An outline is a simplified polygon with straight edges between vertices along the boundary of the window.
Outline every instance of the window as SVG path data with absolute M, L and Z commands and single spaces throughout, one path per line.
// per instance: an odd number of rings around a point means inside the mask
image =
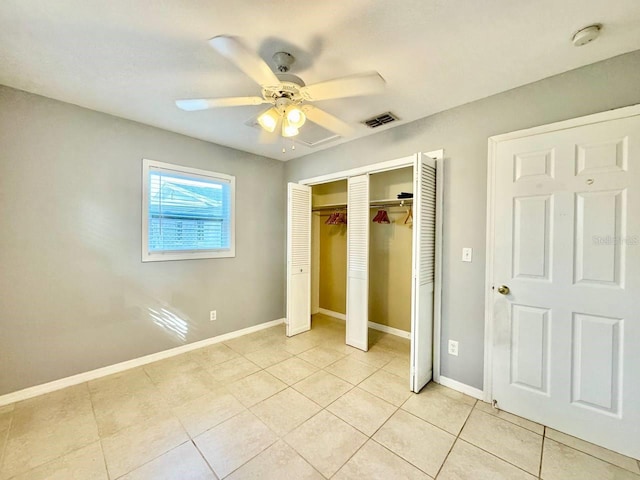
M 235 177 L 222 174 L 143 159 L 143 216 L 142 261 L 155 261 L 231 257 L 235 256 L 234 206 L 235 196 Z

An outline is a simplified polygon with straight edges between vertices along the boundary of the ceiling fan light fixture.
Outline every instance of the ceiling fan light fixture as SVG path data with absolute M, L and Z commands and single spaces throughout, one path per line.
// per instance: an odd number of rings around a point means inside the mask
M 271 108 L 259 116 L 257 120 L 261 127 L 265 130 L 271 133 L 274 132 L 278 122 L 279 116 L 278 112 L 275 108 Z
M 291 106 L 285 111 L 285 115 L 287 120 L 290 125 L 297 129 L 301 127 L 306 122 L 306 117 L 302 110 L 296 106 Z
M 292 137 L 298 135 L 299 131 L 295 126 L 290 124 L 286 115 L 283 119 L 282 128 L 282 136 L 285 137 Z

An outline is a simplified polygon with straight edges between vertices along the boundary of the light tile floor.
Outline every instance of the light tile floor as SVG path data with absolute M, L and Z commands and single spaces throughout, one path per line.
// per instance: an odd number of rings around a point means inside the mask
M 640 480 L 639 462 L 502 411 L 445 387 L 430 383 L 418 396 L 408 391 L 409 341 L 370 330 L 371 349 L 366 353 L 344 345 L 344 323 L 318 314 L 309 333 L 286 339 L 282 325 L 115 375 L 0 408 L 0 479 L 111 480 L 279 479 L 357 479 L 520 480 L 541 478 L 547 480 Z

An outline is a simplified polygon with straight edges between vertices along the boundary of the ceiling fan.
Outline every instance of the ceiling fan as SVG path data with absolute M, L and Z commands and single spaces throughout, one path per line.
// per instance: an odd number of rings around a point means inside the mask
M 268 104 L 272 106 L 258 115 L 257 121 L 264 130 L 271 133 L 278 132 L 284 137 L 293 137 L 299 133 L 299 129 L 307 119 L 334 133 L 344 137 L 353 133 L 353 128 L 342 120 L 316 107 L 309 102 L 355 96 L 375 94 L 383 91 L 386 83 L 379 73 L 374 72 L 352 75 L 310 85 L 306 85 L 298 76 L 287 73 L 296 59 L 288 52 L 276 52 L 273 57 L 278 73 L 274 73 L 264 60 L 251 50 L 237 37 L 229 36 L 216 36 L 209 40 L 209 44 L 219 53 L 231 61 L 261 87 L 261 96 L 256 96 L 177 100 L 175 105 L 184 111 L 194 111 L 222 107 Z

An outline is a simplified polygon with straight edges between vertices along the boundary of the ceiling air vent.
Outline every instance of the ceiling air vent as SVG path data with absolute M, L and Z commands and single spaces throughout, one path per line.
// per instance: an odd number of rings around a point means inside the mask
M 397 116 L 390 112 L 384 113 L 371 118 L 361 122 L 370 128 L 376 128 L 381 126 L 398 120 Z

